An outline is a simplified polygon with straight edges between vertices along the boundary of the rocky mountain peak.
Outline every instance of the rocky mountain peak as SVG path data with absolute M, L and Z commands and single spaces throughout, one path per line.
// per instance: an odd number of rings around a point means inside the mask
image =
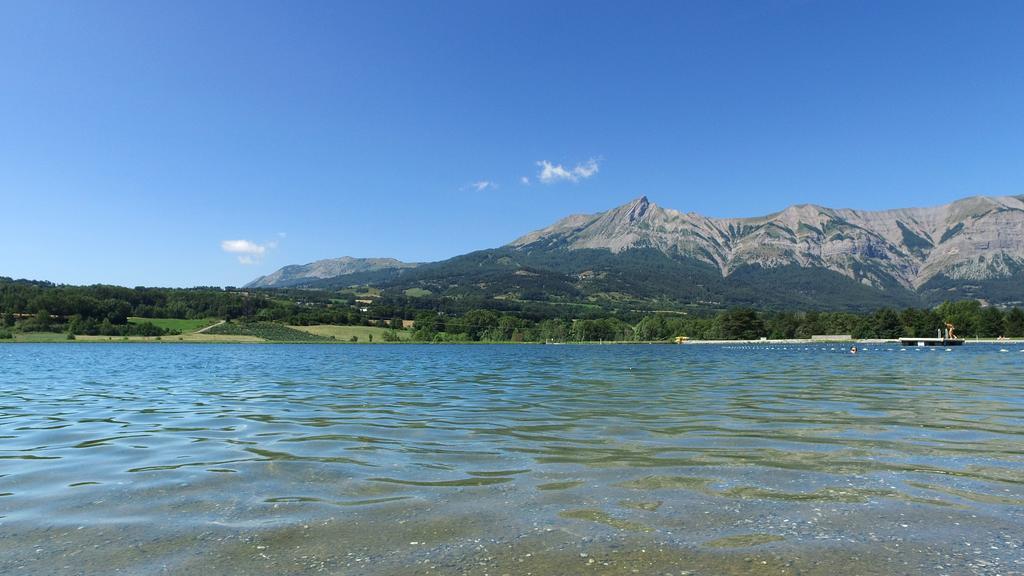
M 643 218 L 643 217 L 651 205 L 647 197 L 645 196 L 641 196 L 628 204 L 628 211 L 627 216 L 630 222 L 636 222 Z
M 654 248 L 671 255 L 699 260 L 716 266 L 725 277 L 740 267 L 752 265 L 769 268 L 791 265 L 827 268 L 877 288 L 895 282 L 913 290 L 940 273 L 955 279 L 982 279 L 1006 277 L 1024 266 L 1024 201 L 1019 197 L 969 197 L 944 206 L 874 211 L 828 208 L 811 204 L 795 205 L 767 216 L 744 218 L 713 218 L 661 208 L 643 196 L 600 214 L 569 217 L 548 228 L 524 236 L 509 245 L 516 248 L 553 247 L 568 249 L 606 249 L 615 253 L 634 248 Z
M 613 209 L 605 213 L 603 220 L 607 223 L 613 223 L 617 226 L 625 226 L 636 225 L 654 216 L 652 209 L 657 207 L 650 203 L 646 196 L 642 196 L 628 203 Z

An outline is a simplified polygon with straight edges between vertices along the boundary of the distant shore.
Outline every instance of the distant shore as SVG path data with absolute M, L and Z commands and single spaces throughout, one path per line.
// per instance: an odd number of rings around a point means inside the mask
M 688 346 L 692 345 L 761 346 L 827 346 L 863 344 L 882 345 L 899 345 L 899 340 L 893 339 L 779 339 L 735 340 L 688 340 L 678 344 L 669 340 L 645 341 L 628 340 L 616 341 L 542 342 L 478 341 L 456 342 L 424 342 L 405 339 L 394 342 L 363 340 L 357 342 L 327 339 L 301 342 L 262 339 L 254 336 L 211 334 L 203 332 L 194 332 L 189 334 L 158 336 L 99 336 L 79 335 L 69 340 L 66 333 L 17 333 L 13 339 L 0 340 L 0 344 L 59 343 L 140 343 L 163 344 L 308 344 L 353 345 L 381 344 L 396 345 L 420 344 L 487 345 L 605 345 L 671 345 Z M 965 344 L 1001 344 L 1024 345 L 1024 338 L 1002 339 L 989 338 L 983 339 L 965 339 Z
M 814 345 L 861 344 L 888 344 L 899 345 L 900 341 L 896 339 L 864 339 L 830 340 L 794 339 L 774 339 L 762 340 L 690 340 L 683 343 L 683 345 L 695 344 L 700 345 L 716 344 L 721 345 L 793 345 L 810 346 Z M 1024 338 L 1003 339 L 991 338 L 979 339 L 965 339 L 964 344 L 1024 344 Z

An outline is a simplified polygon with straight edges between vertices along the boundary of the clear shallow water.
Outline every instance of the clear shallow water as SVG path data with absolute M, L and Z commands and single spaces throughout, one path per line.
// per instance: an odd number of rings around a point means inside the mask
M 1024 352 L 972 344 L 949 352 L 870 345 L 856 357 L 837 346 L 413 346 L 56 344 L 0 346 L 0 574 L 107 574 L 111 573 L 382 574 L 1024 574 Z

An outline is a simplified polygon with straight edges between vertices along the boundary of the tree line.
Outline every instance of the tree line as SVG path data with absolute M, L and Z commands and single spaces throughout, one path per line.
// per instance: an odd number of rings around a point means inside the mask
M 423 299 L 421 309 L 411 304 L 422 300 L 378 298 L 368 311 L 361 312 L 352 293 L 306 290 L 260 290 L 208 287 L 186 288 L 129 288 L 103 285 L 77 286 L 0 278 L 0 331 L 48 331 L 81 334 L 158 336 L 174 332 L 143 321 L 128 322 L 128 317 L 197 319 L 212 318 L 297 325 L 321 324 L 399 326 L 403 320 L 415 319 L 412 337 L 419 341 L 522 341 L 526 342 L 623 341 L 660 341 L 682 336 L 698 339 L 778 339 L 807 338 L 819 334 L 849 335 L 857 339 L 935 336 L 948 322 L 955 325 L 957 334 L 964 337 L 1024 337 L 1024 313 L 1019 308 L 1005 309 L 983 306 L 976 300 L 947 302 L 935 308 L 880 309 L 869 313 L 800 311 L 760 311 L 749 308 L 734 308 L 713 313 L 643 313 L 632 310 L 591 310 L 580 316 L 581 309 L 545 309 L 515 310 L 465 307 L 465 302 L 446 305 L 446 301 Z
M 210 318 L 264 320 L 296 325 L 323 324 L 365 324 L 369 318 L 350 307 L 350 300 L 325 293 L 253 292 L 228 287 L 164 288 L 137 287 L 133 288 L 105 285 L 75 286 L 0 277 L 0 329 L 26 331 L 121 336 L 132 335 L 155 336 L 173 332 L 145 322 L 128 323 L 128 317 L 195 319 Z
M 815 335 L 848 335 L 857 339 L 888 339 L 935 336 L 948 322 L 954 324 L 958 336 L 988 338 L 1007 337 L 1024 338 L 1024 311 L 1018 308 L 1006 310 L 982 306 L 976 301 L 946 302 L 934 309 L 908 308 L 900 311 L 883 308 L 867 314 L 844 312 L 763 312 L 748 308 L 732 308 L 713 315 L 647 314 L 634 324 L 616 316 L 592 319 L 573 319 L 555 318 L 533 321 L 489 310 L 474 310 L 460 316 L 447 316 L 434 312 L 423 312 L 416 316 L 413 339 L 423 341 L 523 341 L 530 342 L 657 341 L 670 340 L 678 336 L 710 340 L 738 340 L 810 338 Z

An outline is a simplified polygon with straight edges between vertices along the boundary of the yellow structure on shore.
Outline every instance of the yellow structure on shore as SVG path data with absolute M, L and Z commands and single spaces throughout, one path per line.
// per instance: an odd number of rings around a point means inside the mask
M 681 344 L 687 342 L 690 338 L 686 336 L 676 336 L 674 340 L 676 344 Z

